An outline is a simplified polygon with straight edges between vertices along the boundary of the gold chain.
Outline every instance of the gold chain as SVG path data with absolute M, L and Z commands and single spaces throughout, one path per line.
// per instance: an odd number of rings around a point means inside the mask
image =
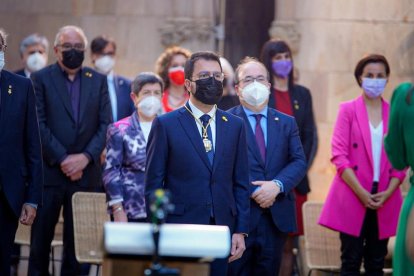
M 204 128 L 204 126 L 200 119 L 196 117 L 190 109 L 185 105 L 184 106 L 189 113 L 193 116 L 197 123 L 201 126 L 203 134 L 202 134 L 204 139 L 207 139 L 208 137 L 207 130 L 210 124 L 214 118 L 216 113 L 216 111 L 214 114 L 209 120 L 206 126 Z M 216 110 L 217 112 L 217 107 L 215 104 L 214 107 Z

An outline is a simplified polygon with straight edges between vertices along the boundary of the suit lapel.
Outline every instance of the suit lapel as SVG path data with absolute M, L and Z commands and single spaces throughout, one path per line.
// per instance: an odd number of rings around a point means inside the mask
M 355 102 L 355 108 L 354 112 L 363 138 L 363 140 L 365 147 L 364 147 L 369 158 L 371 168 L 373 168 L 373 160 L 372 153 L 371 136 L 370 131 L 369 120 L 367 110 L 363 99 L 361 95 Z
M 223 156 L 223 150 L 225 146 L 224 144 L 225 138 L 227 135 L 228 126 L 226 124 L 228 123 L 225 118 L 226 117 L 221 110 L 217 109 L 215 118 L 216 128 L 215 152 L 213 166 L 213 172 L 215 171 L 218 166 L 220 158 Z
M 80 101 L 79 120 L 79 124 L 81 123 L 86 109 L 88 100 L 91 94 L 91 90 L 93 77 L 93 73 L 88 70 L 88 69 L 84 68 L 81 73 L 81 80 L 80 97 Z
M 265 167 L 268 167 L 271 162 L 273 157 L 277 157 L 277 154 L 273 154 L 277 152 L 277 143 L 280 139 L 279 137 L 281 133 L 280 129 L 281 125 L 280 119 L 272 110 L 268 109 L 267 120 L 267 137 L 266 158 L 266 163 Z
M 234 114 L 240 117 L 245 121 L 246 137 L 247 144 L 249 149 L 253 154 L 253 155 L 258 163 L 265 169 L 265 165 L 262 159 L 256 140 L 254 133 L 250 125 L 250 123 L 245 112 L 244 111 L 241 105 L 237 107 Z M 267 153 L 266 156 L 268 155 Z
M 10 102 L 12 99 L 11 95 L 8 94 L 9 87 L 11 86 L 11 90 L 13 93 L 13 84 L 9 81 L 9 77 L 8 72 L 7 72 L 3 70 L 0 73 L 1 94 L 0 95 L 0 116 L 1 124 L 4 126 L 3 122 L 6 117 L 6 115 L 8 111 L 8 107 L 10 106 Z
M 55 87 L 55 90 L 61 99 L 63 103 L 66 110 L 74 122 L 74 120 L 73 113 L 70 99 L 67 87 L 65 83 L 65 80 L 63 76 L 62 71 L 58 64 L 55 64 L 51 71 L 52 78 L 51 78 L 53 83 Z
M 185 132 L 193 146 L 195 150 L 203 161 L 210 171 L 212 170 L 212 167 L 209 160 L 204 148 L 201 137 L 197 128 L 195 120 L 191 114 L 183 107 L 179 110 L 179 114 L 178 118 Z M 187 106 L 189 109 L 188 105 Z

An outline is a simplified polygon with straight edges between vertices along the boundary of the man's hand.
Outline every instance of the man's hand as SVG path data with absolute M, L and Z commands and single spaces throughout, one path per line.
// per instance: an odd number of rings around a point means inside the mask
M 280 192 L 280 189 L 278 185 L 272 181 L 253 181 L 252 184 L 261 187 L 255 191 L 252 195 L 251 197 L 259 204 L 261 208 L 268 208 L 272 206 L 275 201 L 277 196 Z
M 232 240 L 231 255 L 229 258 L 229 263 L 238 259 L 241 258 L 242 255 L 246 248 L 245 246 L 244 235 L 242 234 L 236 233 L 232 235 Z
M 71 181 L 77 181 L 81 179 L 83 175 L 83 171 L 79 171 L 78 173 L 73 174 L 69 177 Z
M 88 165 L 89 161 L 85 154 L 81 153 L 77 154 L 71 154 L 66 157 L 62 162 L 61 165 L 61 169 L 64 174 L 68 177 L 71 178 L 74 174 L 76 179 L 76 176 L 79 177 L 78 173 L 84 170 L 84 168 Z
M 28 204 L 24 204 L 22 210 L 20 218 L 20 223 L 30 226 L 33 222 L 36 216 L 36 208 Z

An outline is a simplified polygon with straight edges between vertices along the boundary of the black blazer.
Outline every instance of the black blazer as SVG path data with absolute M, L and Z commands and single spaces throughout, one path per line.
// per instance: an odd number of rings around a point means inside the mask
M 318 141 L 316 125 L 313 112 L 312 99 L 310 92 L 307 88 L 299 85 L 294 85 L 292 89 L 288 92 L 290 96 L 293 111 L 299 130 L 301 140 L 309 168 L 310 168 L 316 154 Z M 296 188 L 297 191 L 301 194 L 306 194 L 310 192 L 309 180 L 306 174 L 305 176 Z M 274 108 L 276 108 L 274 93 L 272 89 L 270 96 L 268 106 Z
M 60 163 L 67 154 L 86 153 L 93 159 L 84 170 L 82 178 L 76 183 L 81 186 L 95 186 L 101 184 L 101 176 L 100 155 L 104 148 L 105 144 L 107 126 L 111 121 L 111 110 L 108 93 L 106 77 L 90 68 L 83 67 L 81 73 L 81 88 L 80 99 L 79 120 L 77 124 L 74 119 L 69 95 L 62 70 L 57 63 L 49 66 L 31 75 L 35 88 L 40 131 L 42 142 L 45 178 L 45 186 L 54 185 L 62 185 L 71 181 L 61 172 Z
M 39 129 L 36 113 L 35 98 L 33 87 L 30 79 L 2 70 L 0 74 L 0 128 L 1 132 L 0 137 L 0 186 L 16 216 L 20 216 L 22 205 L 26 203 L 41 204 L 43 179 L 42 170 L 42 162 Z

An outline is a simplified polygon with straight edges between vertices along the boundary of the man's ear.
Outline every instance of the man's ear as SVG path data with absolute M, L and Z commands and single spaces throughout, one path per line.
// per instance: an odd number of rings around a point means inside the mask
M 185 81 L 184 85 L 186 89 L 187 92 L 190 93 L 191 93 L 191 81 L 187 79 L 185 79 Z

